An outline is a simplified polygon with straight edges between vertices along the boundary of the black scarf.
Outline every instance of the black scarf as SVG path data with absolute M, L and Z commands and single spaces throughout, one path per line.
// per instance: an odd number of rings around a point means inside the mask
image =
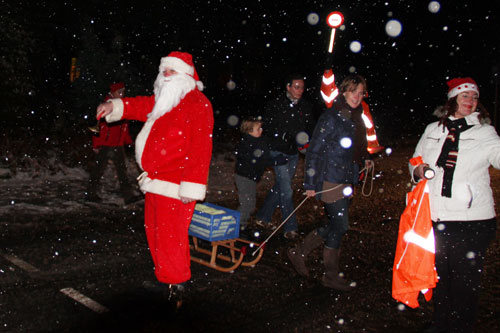
M 444 169 L 444 174 L 441 195 L 447 197 L 451 198 L 452 192 L 452 182 L 457 160 L 460 134 L 473 126 L 474 125 L 468 125 L 464 117 L 453 121 L 449 119 L 445 120 L 445 125 L 449 132 L 444 143 L 439 157 L 436 163 L 436 165 Z

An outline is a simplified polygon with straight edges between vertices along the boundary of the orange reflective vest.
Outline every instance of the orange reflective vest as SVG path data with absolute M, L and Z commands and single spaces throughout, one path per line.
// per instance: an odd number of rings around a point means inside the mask
M 419 292 L 423 293 L 428 302 L 432 297 L 432 290 L 438 281 L 435 266 L 435 255 L 434 236 L 430 214 L 429 195 L 429 190 L 427 184 L 427 180 L 422 180 L 417 185 L 412 192 L 408 193 L 407 198 L 407 205 L 400 219 L 398 238 L 393 269 L 392 297 L 398 301 L 412 308 L 419 307 L 418 298 Z
M 380 152 L 384 147 L 379 145 L 372 116 L 368 104 L 364 101 L 362 101 L 362 105 L 363 111 L 362 116 L 366 129 L 367 145 L 367 149 L 370 154 L 374 154 Z

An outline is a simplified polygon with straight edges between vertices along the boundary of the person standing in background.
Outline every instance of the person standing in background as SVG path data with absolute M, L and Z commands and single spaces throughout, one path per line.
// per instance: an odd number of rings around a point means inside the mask
M 273 187 L 268 193 L 262 205 L 256 215 L 256 224 L 262 227 L 269 227 L 275 209 L 280 207 L 283 220 L 294 211 L 292 181 L 295 174 L 299 158 L 299 149 L 303 149 L 309 141 L 310 134 L 314 128 L 314 120 L 312 104 L 303 98 L 305 87 L 304 75 L 292 74 L 287 78 L 285 94 L 266 104 L 263 117 L 264 123 L 264 134 L 268 140 L 271 150 L 271 156 L 284 155 L 288 162 L 274 167 L 275 175 L 275 183 Z M 295 214 L 284 224 L 284 238 L 291 240 L 298 236 L 298 227 Z
M 102 177 L 109 159 L 113 161 L 114 168 L 118 177 L 121 194 L 126 205 L 142 199 L 142 196 L 136 195 L 128 177 L 126 163 L 126 156 L 124 146 L 132 144 L 132 140 L 130 135 L 129 124 L 127 120 L 123 120 L 115 123 L 108 123 L 103 120 L 99 120 L 97 126 L 97 132 L 92 138 L 92 144 L 95 155 L 95 163 L 91 168 L 89 182 L 85 196 L 86 201 L 101 202 L 102 198 L 98 194 Z M 125 96 L 125 86 L 123 82 L 119 82 L 111 85 L 110 90 L 104 101 L 114 98 L 121 98 Z
M 257 184 L 265 170 L 265 168 L 274 165 L 282 165 L 288 163 L 284 155 L 279 155 L 273 159 L 270 155 L 270 150 L 265 137 L 262 137 L 262 120 L 254 118 L 242 120 L 240 128 L 242 135 L 241 139 L 236 148 L 236 152 L 235 181 L 238 189 L 239 205 L 238 210 L 240 213 L 240 231 L 246 230 L 248 220 L 255 209 L 256 205 L 256 192 Z

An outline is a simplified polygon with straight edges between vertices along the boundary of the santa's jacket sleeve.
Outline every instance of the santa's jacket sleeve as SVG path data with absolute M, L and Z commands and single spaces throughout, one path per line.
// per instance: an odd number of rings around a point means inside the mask
M 179 196 L 201 200 L 205 197 L 206 187 L 208 180 L 208 176 L 212 152 L 212 136 L 214 119 L 212 107 L 208 99 L 204 98 L 196 105 L 189 114 L 189 135 L 188 150 L 180 184 Z
M 142 122 L 146 122 L 147 116 L 152 110 L 155 104 L 155 100 L 154 96 L 140 96 L 129 98 L 123 98 L 111 99 L 107 102 L 113 103 L 113 110 L 110 114 L 106 116 L 106 122 L 113 122 L 118 121 L 122 119 L 137 120 Z M 126 113 L 125 110 L 125 104 L 126 106 Z

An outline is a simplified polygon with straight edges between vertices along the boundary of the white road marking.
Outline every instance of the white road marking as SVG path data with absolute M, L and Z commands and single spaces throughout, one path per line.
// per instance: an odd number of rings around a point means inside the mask
M 104 313 L 109 311 L 109 309 L 86 296 L 82 294 L 76 290 L 72 288 L 64 288 L 59 291 L 97 313 Z M 40 272 L 40 270 L 28 263 L 14 255 L 2 254 L 5 259 L 29 273 L 36 273 Z
M 100 313 L 104 313 L 109 311 L 109 309 L 84 295 L 72 288 L 64 288 L 59 291 L 71 298 L 87 307 L 95 312 Z
M 3 253 L 3 257 L 15 265 L 28 272 L 29 273 L 35 273 L 39 272 L 39 269 L 26 262 L 14 255 L 4 254 Z

